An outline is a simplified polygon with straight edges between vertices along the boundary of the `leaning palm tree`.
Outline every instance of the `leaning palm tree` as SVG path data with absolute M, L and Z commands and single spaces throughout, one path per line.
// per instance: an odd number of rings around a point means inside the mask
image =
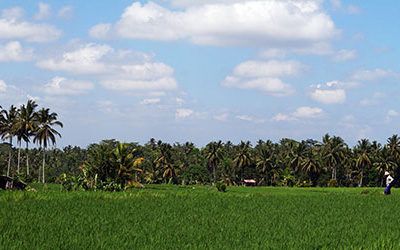
M 33 135 L 34 137 L 37 127 L 37 114 L 35 110 L 38 106 L 34 100 L 28 100 L 27 104 L 21 106 L 17 117 L 17 122 L 15 123 L 15 127 L 18 143 L 21 148 L 22 139 L 26 144 L 26 173 L 29 177 L 29 156 L 28 151 L 30 139 Z M 19 158 L 20 160 L 20 149 L 19 150 Z M 18 163 L 21 161 L 18 159 Z
M 59 136 L 61 139 L 61 134 L 52 127 L 56 126 L 63 127 L 63 124 L 57 120 L 58 115 L 55 113 L 50 113 L 50 110 L 44 108 L 38 111 L 38 128 L 35 135 L 33 142 L 38 143 L 43 150 L 42 176 L 42 182 L 45 183 L 45 174 L 46 154 L 46 150 L 49 144 L 56 145 L 56 136 Z
M 8 111 L 6 110 L 2 110 L 2 116 L 1 114 L 2 120 L 2 124 L 0 129 L 1 131 L 1 138 L 4 140 L 8 140 L 9 142 L 9 146 L 10 146 L 8 159 L 7 170 L 7 176 L 10 176 L 11 164 L 12 155 L 12 151 L 13 137 L 15 136 L 14 125 L 16 121 L 17 114 L 17 110 L 15 106 L 11 105 Z

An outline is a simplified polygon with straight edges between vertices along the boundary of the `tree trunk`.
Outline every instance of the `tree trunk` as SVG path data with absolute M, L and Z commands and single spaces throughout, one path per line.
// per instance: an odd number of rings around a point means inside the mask
M 363 172 L 362 170 L 360 175 L 361 177 L 360 178 L 359 185 L 357 186 L 362 187 L 363 181 Z
M 20 164 L 21 150 L 21 144 L 20 144 L 18 149 L 18 153 L 17 168 L 17 174 L 19 174 L 20 170 Z
M 26 143 L 26 165 L 27 177 L 28 177 L 30 172 L 29 171 L 29 148 L 28 149 L 29 145 L 27 141 Z
M 12 153 L 12 136 L 10 139 L 10 147 L 8 161 L 7 172 L 7 176 L 10 176 L 11 163 Z
M 43 158 L 42 173 L 42 182 L 45 183 L 45 162 L 46 164 L 45 160 L 46 154 L 46 150 L 44 147 L 43 152 Z

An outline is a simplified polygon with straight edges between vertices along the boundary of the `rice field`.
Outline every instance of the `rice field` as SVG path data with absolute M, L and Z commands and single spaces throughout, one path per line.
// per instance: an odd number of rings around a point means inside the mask
M 281 188 L 261 187 L 257 188 L 229 187 L 226 193 L 217 192 L 215 188 L 200 186 L 189 187 L 156 185 L 148 186 L 144 189 L 118 193 L 96 192 L 61 192 L 59 186 L 52 185 L 38 188 L 38 192 L 18 192 L 0 191 L 0 249 L 241 249 L 245 248 L 260 249 L 400 249 L 399 237 L 400 223 L 398 212 L 400 208 L 400 193 L 394 190 L 393 195 L 387 197 L 382 195 L 382 189 L 370 188 L 366 189 L 352 188 Z

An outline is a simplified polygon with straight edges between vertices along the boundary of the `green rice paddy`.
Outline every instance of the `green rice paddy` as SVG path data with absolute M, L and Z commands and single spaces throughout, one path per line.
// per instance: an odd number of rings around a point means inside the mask
M 394 190 L 391 196 L 382 196 L 382 189 L 370 188 L 305 188 L 281 188 L 261 187 L 257 188 L 229 187 L 226 193 L 217 192 L 215 188 L 201 186 L 189 187 L 156 185 L 148 186 L 144 189 L 118 193 L 96 192 L 61 192 L 59 186 L 51 185 L 34 192 L 20 192 L 0 191 L 0 249 L 241 249 L 245 248 L 258 249 L 400 249 L 400 222 L 399 218 L 400 202 L 400 192 Z

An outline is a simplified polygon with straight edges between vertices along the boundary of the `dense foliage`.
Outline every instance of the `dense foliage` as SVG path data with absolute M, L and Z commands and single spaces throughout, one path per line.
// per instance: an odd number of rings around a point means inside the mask
M 152 139 L 142 146 L 136 143 L 120 143 L 114 140 L 108 140 L 95 144 L 90 145 L 85 149 L 70 146 L 63 149 L 52 149 L 47 152 L 48 157 L 47 164 L 49 181 L 60 181 L 61 174 L 65 173 L 65 177 L 90 189 L 101 188 L 105 185 L 113 185 L 117 189 L 124 189 L 127 185 L 167 183 L 176 184 L 209 184 L 222 181 L 227 185 L 240 185 L 244 179 L 255 179 L 258 185 L 287 186 L 383 186 L 383 171 L 390 171 L 398 177 L 400 162 L 400 138 L 396 135 L 391 136 L 385 145 L 364 139 L 359 141 L 357 145 L 351 148 L 345 144 L 340 137 L 325 135 L 320 142 L 312 140 L 302 141 L 283 139 L 278 143 L 259 140 L 254 147 L 248 142 L 242 142 L 236 145 L 230 142 L 212 142 L 202 148 L 198 148 L 192 143 L 181 144 L 177 143 L 172 145 Z M 7 156 L 9 149 L 8 144 L 4 144 L 0 149 L 0 170 L 5 172 L 7 168 Z M 29 150 L 27 155 L 31 161 L 31 166 L 40 166 L 40 150 L 35 148 Z M 17 164 L 14 157 L 11 167 Z M 38 174 L 35 167 L 31 174 Z M 13 155 L 18 152 L 13 148 Z
M 149 185 L 144 189 L 118 193 L 98 192 L 59 192 L 60 188 L 49 185 L 47 192 L 36 186 L 37 192 L 0 192 L 0 245 L 2 249 L 203 249 L 399 249 L 398 230 L 400 230 L 397 213 L 400 197 L 396 191 L 391 197 L 383 196 L 381 188 L 312 188 L 308 189 L 296 188 L 278 188 L 258 187 L 254 188 L 228 187 L 228 192 L 222 193 L 208 186 L 197 186 Z

